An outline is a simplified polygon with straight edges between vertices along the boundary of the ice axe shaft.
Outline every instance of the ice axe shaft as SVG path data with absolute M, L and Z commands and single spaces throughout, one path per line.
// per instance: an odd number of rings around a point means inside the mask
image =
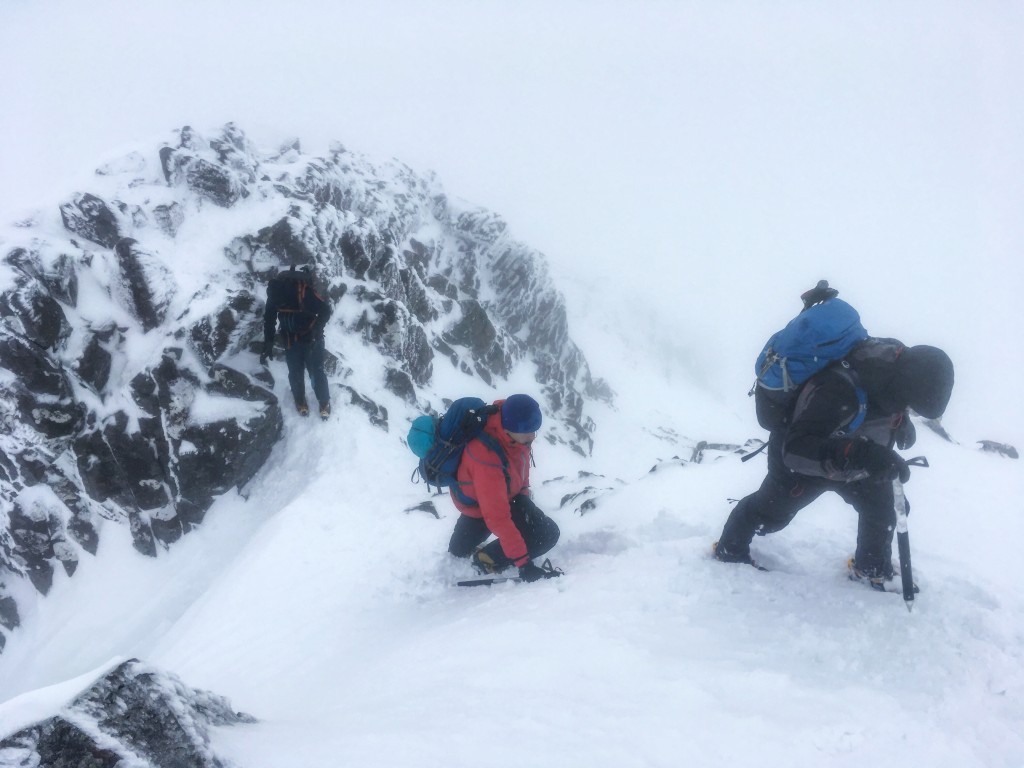
M 903 596 L 908 611 L 912 610 L 914 598 L 914 589 L 907 519 L 907 507 L 902 483 L 897 477 L 893 482 L 894 509 L 896 516 L 896 528 L 902 586 Z M 910 459 L 906 462 L 908 466 L 929 467 L 928 461 L 924 455 Z

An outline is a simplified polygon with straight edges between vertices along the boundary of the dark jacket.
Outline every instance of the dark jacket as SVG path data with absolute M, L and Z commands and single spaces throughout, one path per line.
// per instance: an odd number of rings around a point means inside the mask
M 321 337 L 332 313 L 331 305 L 321 297 L 311 284 L 303 280 L 294 278 L 288 279 L 287 272 L 285 277 L 274 278 L 268 286 L 267 299 L 264 314 L 264 349 L 269 349 L 273 343 L 276 327 L 279 321 L 285 347 L 290 347 L 294 344 L 304 344 L 309 343 Z
M 782 442 L 782 459 L 786 468 L 799 474 L 843 482 L 850 482 L 866 479 L 868 472 L 848 462 L 852 441 L 866 439 L 889 448 L 894 445 L 897 431 L 909 416 L 905 399 L 895 389 L 894 380 L 897 362 L 905 347 L 894 339 L 870 339 L 854 349 L 844 362 L 834 364 L 812 377 L 800 392 Z M 866 410 L 863 421 L 854 431 L 848 431 L 862 405 L 857 393 L 858 386 L 866 397 Z

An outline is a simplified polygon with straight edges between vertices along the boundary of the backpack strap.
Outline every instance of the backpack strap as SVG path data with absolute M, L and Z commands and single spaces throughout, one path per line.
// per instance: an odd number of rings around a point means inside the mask
M 294 343 L 298 343 L 300 337 L 306 336 L 314 330 L 319 319 L 317 314 L 308 310 L 306 306 L 306 295 L 311 285 L 300 276 L 291 278 L 297 307 L 278 307 L 277 311 L 281 318 L 282 330 L 285 336 L 286 346 L 290 347 Z
M 843 425 L 835 432 L 835 436 L 847 436 L 857 431 L 865 421 L 868 407 L 867 394 L 861 385 L 858 374 L 845 358 L 835 366 L 837 372 L 841 375 L 853 386 L 858 403 L 858 407 L 852 418 Z
M 497 439 L 482 431 L 476 438 L 487 448 L 498 457 L 505 479 L 507 492 L 511 493 L 511 478 L 508 467 L 509 463 L 507 456 Z M 462 484 L 457 482 L 451 486 L 452 492 L 460 503 L 473 507 L 479 506 L 479 502 L 466 494 L 461 488 Z

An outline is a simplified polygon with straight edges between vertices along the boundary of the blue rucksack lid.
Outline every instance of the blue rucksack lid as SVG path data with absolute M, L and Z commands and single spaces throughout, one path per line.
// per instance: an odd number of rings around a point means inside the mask
M 860 321 L 859 313 L 850 305 L 835 297 L 805 309 L 784 327 L 771 337 L 758 357 L 755 366 L 758 385 L 770 390 L 793 391 L 830 363 L 844 358 L 856 344 L 868 338 L 868 334 Z

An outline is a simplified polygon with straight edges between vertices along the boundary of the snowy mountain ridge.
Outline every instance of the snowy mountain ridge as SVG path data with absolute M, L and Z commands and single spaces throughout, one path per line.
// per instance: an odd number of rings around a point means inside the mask
M 272 371 L 255 364 L 262 337 L 263 282 L 288 265 L 312 266 L 337 312 L 328 333 L 329 369 L 335 399 L 357 403 L 372 422 L 389 429 L 389 407 L 398 432 L 404 422 L 396 402 L 411 412 L 443 408 L 441 396 L 430 388 L 438 362 L 461 374 L 466 386 L 494 386 L 522 363 L 531 364 L 555 426 L 547 434 L 586 455 L 590 451 L 592 422 L 583 410 L 587 397 L 609 397 L 568 335 L 564 307 L 539 254 L 512 240 L 499 216 L 450 201 L 434 177 L 420 177 L 399 163 L 380 168 L 336 145 L 328 159 L 304 156 L 295 140 L 268 156 L 256 149 L 236 126 L 230 124 L 209 141 L 187 126 L 166 146 L 131 152 L 98 168 L 95 191 L 77 193 L 59 207 L 60 226 L 51 211 L 10 230 L 3 245 L 4 278 L 0 292 L 0 368 L 8 384 L 0 406 L 6 427 L 0 454 L 1 549 L 0 628 L 17 627 L 21 578 L 45 594 L 58 562 L 71 575 L 82 552 L 96 553 L 100 518 L 127 522 L 137 550 L 152 556 L 200 523 L 214 498 L 254 478 L 281 434 L 282 416 Z M 349 354 L 380 371 L 361 391 L 351 387 Z
M 26 597 L 23 625 L 10 634 L 0 672 L 0 763 L 36 760 L 40 724 L 106 687 L 103 680 L 128 657 L 139 657 L 158 690 L 182 690 L 181 707 L 214 691 L 259 721 L 201 725 L 188 743 L 209 741 L 209 759 L 236 766 L 326 765 L 471 766 L 482 761 L 576 766 L 837 765 L 1019 766 L 1024 759 L 1021 562 L 1007 542 L 1024 532 L 1018 515 L 996 513 L 1022 491 L 1019 464 L 945 440 L 920 422 L 917 451 L 928 455 L 934 468 L 915 472 L 908 486 L 915 562 L 923 590 L 911 615 L 897 596 L 872 593 L 844 576 L 857 525 L 855 515 L 835 498 L 822 498 L 784 531 L 753 544 L 768 573 L 714 562 L 707 555 L 733 500 L 761 482 L 764 456 L 742 464 L 736 449 L 759 432 L 750 413 L 739 416 L 687 381 L 664 381 L 644 354 L 645 331 L 613 305 L 598 305 L 586 324 L 574 323 L 574 337 L 611 372 L 616 399 L 581 371 L 554 381 L 592 422 L 568 420 L 545 391 L 545 439 L 536 446 L 535 496 L 563 530 L 552 557 L 567 576 L 539 584 L 464 591 L 451 585 L 470 570 L 444 555 L 455 512 L 443 497 L 423 513 L 424 489 L 407 482 L 412 458 L 401 442 L 404 418 L 450 394 L 530 391 L 545 364 L 567 373 L 576 353 L 560 358 L 561 331 L 515 325 L 528 316 L 512 298 L 518 285 L 536 286 L 537 307 L 554 295 L 538 270 L 496 286 L 488 272 L 518 262 L 494 216 L 470 216 L 468 232 L 445 280 L 469 286 L 476 296 L 450 296 L 454 326 L 441 316 L 420 325 L 441 330 L 428 380 L 410 308 L 392 297 L 419 283 L 393 262 L 369 258 L 380 220 L 359 239 L 337 234 L 333 184 L 303 183 L 304 205 L 242 197 L 247 164 L 226 147 L 224 162 L 210 160 L 214 144 L 180 140 L 181 164 L 165 151 L 152 199 L 173 210 L 162 169 L 202 190 L 203 232 L 190 231 L 187 207 L 173 239 L 175 291 L 152 291 L 153 317 L 177 317 L 174 301 L 196 306 L 190 319 L 214 317 L 208 346 L 272 396 L 253 401 L 222 395 L 194 359 L 205 354 L 182 322 L 181 356 L 168 359 L 158 333 L 125 333 L 126 352 L 109 377 L 131 387 L 128 360 L 166 367 L 132 389 L 131 418 L 144 430 L 150 398 L 170 415 L 180 412 L 182 367 L 201 384 L 183 395 L 200 424 L 262 412 L 281 424 L 271 451 L 238 493 L 224 491 L 207 506 L 200 530 L 143 558 L 136 529 L 103 523 L 95 557 L 81 557 L 73 579 L 57 569 L 47 598 Z M 337 354 L 335 419 L 311 424 L 289 409 L 280 360 L 261 372 L 239 319 L 256 314 L 243 303 L 228 312 L 203 275 L 208 263 L 272 265 L 314 238 L 336 244 L 345 259 L 328 346 Z M 145 270 L 165 252 L 138 237 L 122 247 L 125 263 Z M 509 320 L 478 336 L 476 303 Z M 88 403 L 106 418 L 128 408 L 97 394 Z M 129 755 L 131 737 L 108 747 L 110 764 Z M 131 331 L 144 324 L 136 314 L 111 308 Z M 109 218 L 121 228 L 132 202 L 123 200 Z M 212 237 L 235 255 L 195 247 Z M 524 360 L 526 338 L 548 351 Z M 71 285 L 67 271 L 46 278 L 53 286 Z M 160 753 L 147 753 L 137 764 L 162 765 Z M 115 273 L 110 255 L 91 259 Z M 103 297 L 91 279 L 77 288 Z M 74 687 L 44 687 L 76 677 Z

